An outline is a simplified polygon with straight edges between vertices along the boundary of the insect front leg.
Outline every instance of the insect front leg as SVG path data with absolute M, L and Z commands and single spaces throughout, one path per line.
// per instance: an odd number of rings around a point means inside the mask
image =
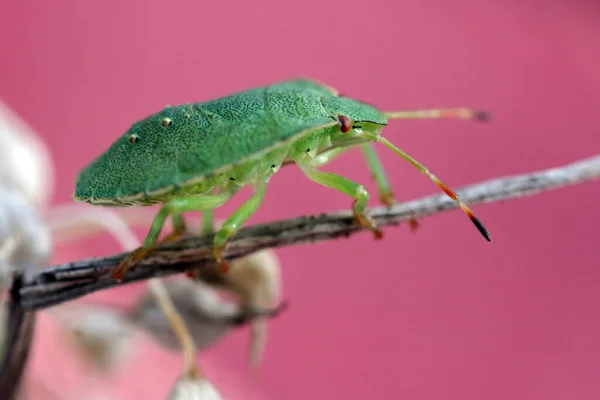
M 209 195 L 198 197 L 188 197 L 172 199 L 165 203 L 153 220 L 150 230 L 145 239 L 142 246 L 130 253 L 121 263 L 113 273 L 114 279 L 120 282 L 126 271 L 133 265 L 141 260 L 157 247 L 158 243 L 158 238 L 160 234 L 168 216 L 172 216 L 175 229 L 175 235 L 178 235 L 177 230 L 186 229 L 180 213 L 192 211 L 199 211 L 213 209 L 220 206 L 230 199 L 233 193 L 228 191 L 217 195 Z M 172 237 L 167 236 L 166 241 L 172 240 Z
M 258 181 L 254 186 L 254 194 L 234 212 L 222 225 L 215 236 L 214 241 L 214 247 L 213 254 L 222 273 L 226 273 L 229 269 L 229 264 L 223 258 L 224 251 L 226 247 L 227 242 L 256 211 L 262 202 L 266 191 L 267 181 Z
M 390 205 L 394 205 L 394 197 L 383 166 L 372 143 L 362 143 L 360 147 L 366 162 L 378 189 L 380 200 L 383 204 Z
M 310 165 L 316 168 L 320 167 L 330 162 L 334 159 L 343 154 L 349 151 L 355 149 L 352 147 L 337 147 L 319 154 L 310 160 Z
M 378 190 L 380 201 L 386 205 L 393 205 L 395 202 L 391 186 L 387 177 L 383 166 L 378 156 L 372 143 L 364 143 L 359 146 L 362 152 L 368 167 L 375 182 Z M 351 147 L 337 147 L 315 156 L 310 162 L 311 166 L 317 168 L 330 162 L 334 159 L 350 150 L 352 150 L 356 147 L 349 146 Z
M 362 151 L 370 171 L 376 184 L 378 190 L 380 201 L 384 204 L 389 206 L 393 205 L 395 201 L 391 186 L 385 172 L 385 170 L 376 152 L 374 145 L 369 142 L 360 145 Z M 409 222 L 411 230 L 414 231 L 418 228 L 419 224 L 417 220 L 413 218 Z
M 298 164 L 307 177 L 317 183 L 348 195 L 355 199 L 352 208 L 354 214 L 360 224 L 372 231 L 376 239 L 382 239 L 383 233 L 377 226 L 372 219 L 365 214 L 365 210 L 370 196 L 363 185 L 359 184 L 341 176 L 330 172 L 325 172 L 319 171 L 311 165 L 307 164 Z
M 380 200 L 383 204 L 390 205 L 394 204 L 393 194 L 383 166 L 376 153 L 373 144 L 368 142 L 359 145 L 369 169 L 376 184 L 379 194 Z M 348 147 L 338 147 L 318 155 L 311 160 L 311 165 L 316 168 L 328 163 L 334 159 L 350 150 L 354 149 L 355 147 L 350 146 Z

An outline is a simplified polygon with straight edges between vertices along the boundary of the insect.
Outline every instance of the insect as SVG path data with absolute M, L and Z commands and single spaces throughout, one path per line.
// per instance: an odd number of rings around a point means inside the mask
M 204 212 L 206 230 L 210 232 L 212 211 L 225 203 L 245 185 L 253 187 L 252 196 L 228 217 L 214 236 L 213 255 L 221 272 L 226 273 L 230 266 L 223 256 L 227 242 L 259 207 L 265 195 L 268 182 L 284 163 L 296 164 L 308 179 L 354 198 L 352 209 L 358 223 L 371 230 L 376 238 L 382 238 L 382 232 L 365 211 L 370 195 L 362 185 L 337 174 L 320 171 L 319 167 L 352 148 L 360 148 L 373 175 L 382 201 L 391 205 L 393 198 L 389 183 L 372 144 L 380 143 L 407 161 L 430 179 L 445 193 L 456 202 L 487 240 L 491 241 L 490 235 L 476 216 L 458 197 L 455 193 L 424 166 L 381 135 L 382 128 L 395 119 L 431 119 L 444 118 L 483 121 L 488 119 L 488 113 L 465 108 L 458 108 L 384 112 L 368 104 L 341 95 L 334 89 L 321 83 L 306 79 L 294 79 L 267 86 L 257 87 L 210 101 L 170 106 L 135 123 L 102 154 L 82 170 L 78 175 L 73 196 L 75 200 L 103 206 L 143 206 L 162 204 L 142 245 L 126 257 L 112 274 L 118 282 L 130 267 L 141 260 L 160 244 L 180 239 L 187 230 L 182 213 L 194 211 Z M 173 231 L 159 242 L 159 236 L 169 215 L 173 225 Z

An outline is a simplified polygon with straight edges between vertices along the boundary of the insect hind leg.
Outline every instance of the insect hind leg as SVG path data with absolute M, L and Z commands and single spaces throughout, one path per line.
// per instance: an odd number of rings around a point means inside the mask
M 189 197 L 177 198 L 167 201 L 154 218 L 149 231 L 142 245 L 131 253 L 124 259 L 113 273 L 113 278 L 119 282 L 121 281 L 123 276 L 130 267 L 141 260 L 154 250 L 159 244 L 158 238 L 169 215 L 173 217 L 174 233 L 168 236 L 160 243 L 172 241 L 181 236 L 185 231 L 185 225 L 181 216 L 183 212 L 208 210 L 216 208 L 222 205 L 232 197 L 233 193 L 228 191 L 217 195 L 209 195 L 197 197 Z
M 210 209 L 202 211 L 202 219 L 200 232 L 202 236 L 212 235 L 214 233 L 215 227 L 214 213 L 214 209 Z M 185 273 L 188 278 L 193 280 L 197 279 L 197 270 L 189 270 Z

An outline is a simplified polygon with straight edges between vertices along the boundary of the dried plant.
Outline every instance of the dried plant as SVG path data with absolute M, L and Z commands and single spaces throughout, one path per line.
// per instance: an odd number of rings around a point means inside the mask
M 127 274 L 126 283 L 148 279 L 148 289 L 131 307 L 120 309 L 96 305 L 81 301 L 70 303 L 88 293 L 116 286 L 110 274 L 126 254 L 80 261 L 44 268 L 52 250 L 52 241 L 71 241 L 106 230 L 128 251 L 138 246 L 138 239 L 130 228 L 150 221 L 150 216 L 140 212 L 129 219 L 111 210 L 67 207 L 47 211 L 51 177 L 47 176 L 52 169 L 49 156 L 34 134 L 7 109 L 1 109 L 0 117 L 0 197 L 0 283 L 9 291 L 0 332 L 5 349 L 0 370 L 0 393 L 7 399 L 14 399 L 27 358 L 36 311 L 46 312 L 62 324 L 75 349 L 101 370 L 113 370 L 119 367 L 132 349 L 131 332 L 143 330 L 164 348 L 182 351 L 184 360 L 182 373 L 168 395 L 169 399 L 220 399 L 221 395 L 204 374 L 196 362 L 196 352 L 215 343 L 240 324 L 250 323 L 252 338 L 248 357 L 253 366 L 258 366 L 265 350 L 267 320 L 281 311 L 281 269 L 273 248 L 349 236 L 363 229 L 353 222 L 352 213 L 341 212 L 275 222 L 243 228 L 230 242 L 227 257 L 233 264 L 230 273 L 224 276 L 217 273 L 211 255 L 211 236 L 190 235 L 177 242 L 160 247 Z M 600 155 L 567 165 L 518 176 L 500 178 L 470 186 L 458 191 L 463 201 L 470 203 L 489 202 L 517 198 L 551 189 L 595 179 L 600 176 Z M 381 226 L 408 222 L 455 208 L 456 204 L 444 196 L 435 195 L 393 206 L 370 209 L 372 218 Z M 166 276 L 178 274 L 185 271 L 195 271 L 195 281 L 185 279 L 162 281 Z M 234 301 L 225 300 L 222 295 L 226 292 L 233 295 Z M 18 156 L 24 152 L 31 156 Z

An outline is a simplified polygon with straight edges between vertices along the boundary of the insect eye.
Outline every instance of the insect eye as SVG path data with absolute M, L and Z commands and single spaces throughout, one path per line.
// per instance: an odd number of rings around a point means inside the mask
M 338 117 L 338 121 L 340 125 L 341 133 L 345 133 L 349 132 L 352 128 L 352 121 L 347 117 L 343 115 L 339 115 Z
M 136 134 L 130 134 L 128 138 L 129 142 L 133 144 L 134 143 L 135 143 L 139 140 L 139 136 Z
M 161 124 L 163 127 L 167 127 L 171 125 L 173 121 L 172 120 L 172 119 L 166 117 L 162 119 Z

